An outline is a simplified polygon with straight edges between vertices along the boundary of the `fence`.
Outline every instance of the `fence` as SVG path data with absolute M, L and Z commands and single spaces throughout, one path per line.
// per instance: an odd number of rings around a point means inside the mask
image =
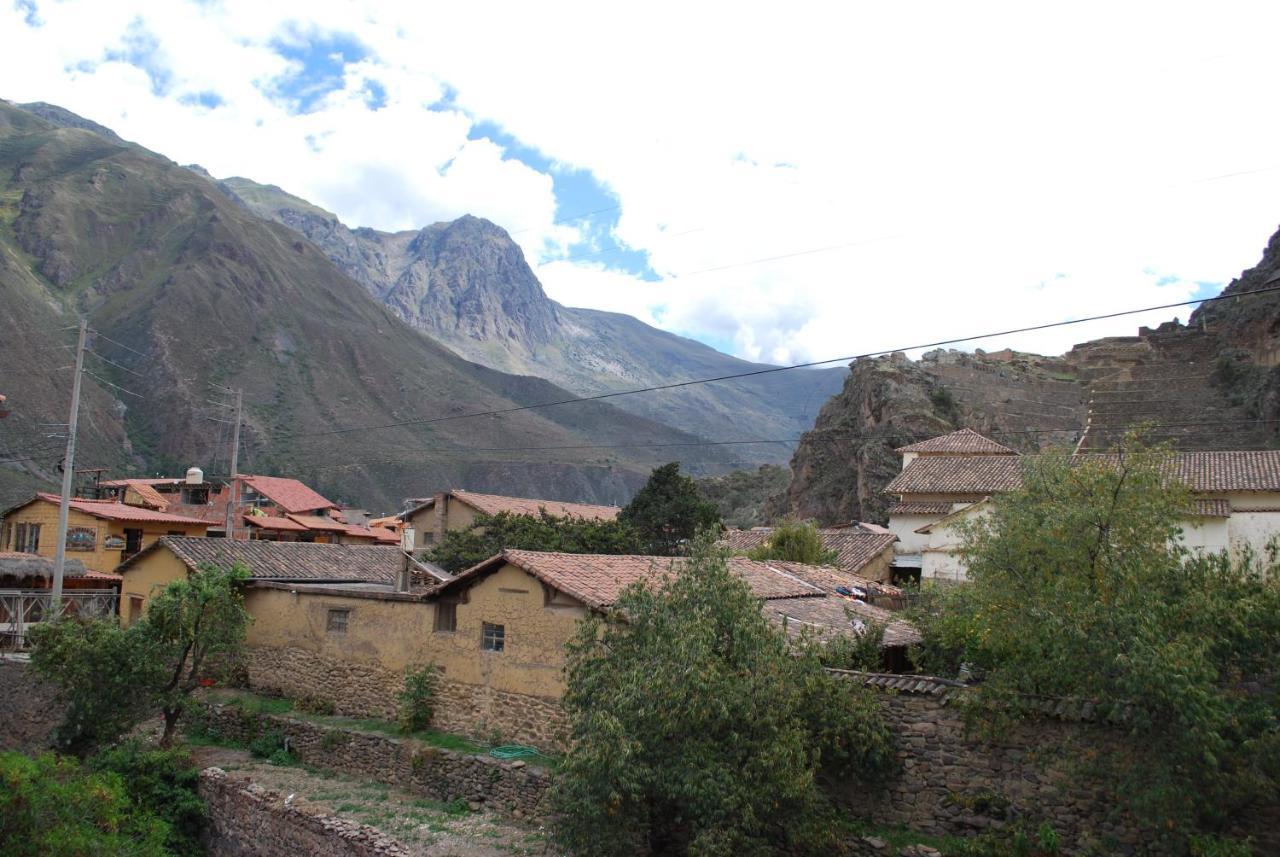
M 27 633 L 31 625 L 45 620 L 53 615 L 50 590 L 0 590 L 0 649 L 24 649 L 27 644 Z M 95 618 L 109 618 L 117 615 L 118 593 L 115 589 L 79 589 L 64 591 L 61 612 L 63 617 Z

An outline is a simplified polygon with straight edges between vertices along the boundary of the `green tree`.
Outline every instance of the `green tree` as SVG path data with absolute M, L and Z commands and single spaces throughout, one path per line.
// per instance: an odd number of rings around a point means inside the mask
M 225 665 L 241 651 L 250 619 L 244 605 L 239 586 L 249 575 L 247 567 L 237 564 L 229 569 L 207 566 L 187 578 L 171 582 L 152 600 L 145 618 L 140 624 L 142 635 L 164 669 L 164 679 L 148 688 L 164 717 L 164 730 L 160 744 L 167 746 L 172 742 L 178 719 L 201 679 L 211 671 Z
M 673 462 L 654 469 L 646 483 L 619 515 L 619 520 L 631 526 L 638 534 L 647 551 L 654 555 L 673 556 L 683 553 L 698 533 L 712 529 L 717 531 L 723 528 L 716 506 L 702 499 L 693 479 L 680 473 L 678 462 Z
M 446 532 L 442 541 L 423 555 L 451 573 L 457 573 L 495 555 L 505 549 L 517 549 L 573 553 L 618 554 L 639 553 L 642 547 L 639 537 L 629 525 L 616 520 L 603 520 L 553 516 L 542 510 L 538 516 L 512 514 L 505 512 L 494 515 L 480 515 L 468 528 Z
M 1253 556 L 1233 562 L 1223 555 L 1203 555 L 1184 547 L 1179 526 L 1191 502 L 1187 490 L 1169 481 L 1169 456 L 1131 439 L 1111 457 L 1081 459 L 1058 453 L 1039 456 L 1026 466 L 1022 489 L 992 499 L 988 514 L 976 516 L 962 531 L 970 584 L 945 599 L 943 626 L 925 632 L 941 660 L 962 661 L 986 673 L 972 711 L 989 725 L 1035 716 L 1038 697 L 1069 697 L 1094 701 L 1102 718 L 1120 720 L 1131 737 L 1129 754 L 1103 754 L 1100 771 L 1138 816 L 1167 838 L 1158 846 L 1169 854 L 1184 850 L 1194 829 L 1218 829 L 1246 805 L 1280 799 L 1280 714 L 1277 679 L 1280 674 L 1280 591 Z
M 168 853 L 182 857 L 198 857 L 206 852 L 200 840 L 206 818 L 206 806 L 198 793 L 199 771 L 191 757 L 183 749 L 156 749 L 133 740 L 103 751 L 90 758 L 87 764 L 94 771 L 112 773 L 120 778 L 130 801 L 140 811 L 155 815 L 167 824 L 165 843 Z
M 877 705 L 866 690 L 840 682 L 825 671 L 809 650 L 792 648 L 785 633 L 765 620 L 757 600 L 704 536 L 680 574 L 649 586 L 633 585 L 621 595 L 611 616 L 585 620 L 568 648 L 566 706 L 574 741 L 560 769 L 554 797 L 558 812 L 556 833 L 563 848 L 581 855 L 654 854 L 753 855 L 814 852 L 832 845 L 836 827 L 828 823 L 830 808 L 816 782 L 819 772 L 871 780 L 886 774 L 893 765 L 892 742 Z
M 66 620 L 40 623 L 31 629 L 32 648 L 31 665 L 34 671 L 57 687 L 57 697 L 65 714 L 52 736 L 55 744 L 60 750 L 85 757 L 99 747 L 112 743 L 138 723 L 154 707 L 147 690 L 159 681 L 159 667 L 138 625 L 125 630 L 114 620 Z
M 109 772 L 88 772 L 72 758 L 46 754 L 36 759 L 12 752 L 0 754 L 0 839 L 6 853 L 17 855 L 118 855 L 122 857 L 166 857 L 170 853 L 165 846 L 169 825 L 129 800 L 121 777 Z
M 830 565 L 835 563 L 838 551 L 826 549 L 815 525 L 811 522 L 788 521 L 773 530 L 765 541 L 747 554 L 749 558 L 756 560 L 768 560 L 787 561 L 817 565 Z

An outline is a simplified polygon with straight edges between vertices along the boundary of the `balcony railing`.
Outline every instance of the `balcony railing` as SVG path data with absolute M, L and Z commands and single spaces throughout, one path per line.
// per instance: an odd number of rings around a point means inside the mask
M 27 634 L 31 625 L 47 620 L 53 616 L 52 597 L 49 590 L 0 590 L 0 649 L 21 650 L 27 647 Z M 118 593 L 115 589 L 92 590 L 78 589 L 63 591 L 62 616 L 67 617 L 90 618 L 110 618 L 117 615 Z

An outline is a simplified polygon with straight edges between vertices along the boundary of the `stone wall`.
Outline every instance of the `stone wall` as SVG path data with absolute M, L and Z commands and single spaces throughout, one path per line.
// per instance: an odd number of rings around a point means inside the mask
M 430 746 L 414 739 L 348 730 L 281 716 L 251 714 L 231 705 L 208 705 L 204 707 L 205 726 L 213 733 L 246 744 L 264 732 L 276 731 L 287 741 L 288 749 L 304 763 L 360 779 L 382 782 L 439 801 L 465 800 L 476 808 L 483 807 L 519 818 L 544 817 L 551 778 L 546 769 L 520 761 L 502 761 L 486 755 L 467 754 Z
M 52 731 L 61 720 L 63 708 L 55 702 L 55 688 L 39 681 L 30 670 L 26 656 L 22 655 L 0 655 L 0 722 L 5 726 L 0 731 L 0 750 L 12 750 L 35 753 L 49 748 Z
M 302 802 L 295 803 L 280 794 L 243 780 L 230 777 L 219 768 L 208 768 L 200 774 L 199 791 L 207 805 L 209 822 L 205 832 L 206 852 L 214 857 L 296 857 L 301 854 L 316 857 L 408 857 L 410 852 L 398 842 L 373 828 L 320 811 Z
M 251 647 L 245 660 L 249 686 L 257 691 L 294 698 L 314 698 L 332 703 L 337 714 L 395 720 L 397 712 L 397 697 L 403 687 L 403 675 L 371 664 L 331 658 L 300 648 L 262 647 Z M 557 699 L 500 691 L 489 687 L 450 680 L 446 673 L 438 681 L 432 726 L 440 730 L 484 740 L 499 736 L 502 741 L 527 744 L 546 750 L 563 749 L 567 733 L 567 721 Z

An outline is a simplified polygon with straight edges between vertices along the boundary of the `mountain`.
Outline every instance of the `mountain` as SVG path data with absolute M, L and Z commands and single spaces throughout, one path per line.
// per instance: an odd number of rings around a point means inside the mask
M 1253 449 L 1280 446 L 1280 292 L 1202 305 L 1184 326 L 1176 321 L 1126 337 L 1111 337 L 1079 344 L 1059 358 L 1009 352 L 969 354 L 938 350 L 913 361 L 900 354 L 855 362 L 841 392 L 824 404 L 813 429 L 805 434 L 792 459 L 790 486 L 766 503 L 763 518 L 794 516 L 833 525 L 851 520 L 885 521 L 889 500 L 881 490 L 902 467 L 896 447 L 963 427 L 972 428 L 1018 450 L 1031 452 L 1058 444 L 1091 451 L 1111 448 L 1131 427 L 1146 424 L 1152 441 L 1168 442 L 1181 449 Z M 1226 295 L 1280 286 L 1280 231 L 1270 241 L 1259 264 L 1245 272 L 1222 292 Z
M 468 412 L 506 409 L 572 397 L 571 393 L 540 378 L 505 373 L 467 361 L 404 322 L 292 229 L 258 218 L 200 174 L 43 107 L 33 112 L 0 101 L 0 386 L 13 412 L 0 428 L 0 505 L 55 480 L 62 441 L 55 423 L 67 419 L 75 319 L 84 313 L 95 331 L 83 396 L 77 468 L 101 467 L 112 475 L 179 473 L 193 463 L 216 475 L 227 470 L 225 418 L 214 384 L 243 388 L 246 412 L 240 471 L 291 474 L 307 481 L 332 498 L 382 510 L 445 486 L 558 499 L 618 503 L 626 500 L 654 465 L 678 456 L 620 445 L 697 443 L 696 436 L 599 402 L 376 430 L 343 431 L 351 427 L 455 417 Z M 693 472 L 723 472 L 734 460 L 719 448 L 685 448 L 681 457 Z
M 334 215 L 279 188 L 242 178 L 228 178 L 219 186 L 255 213 L 298 231 L 403 319 L 469 360 L 503 371 L 536 375 L 584 395 L 759 370 L 768 366 L 736 359 L 695 341 L 659 330 L 623 314 L 563 306 L 547 297 L 519 247 L 501 227 L 472 216 L 415 230 L 393 233 L 347 227 Z M 847 370 L 839 368 L 787 372 L 615 399 L 616 406 L 713 439 L 793 438 L 811 425 L 821 402 L 839 390 Z M 784 462 L 792 444 L 764 444 L 739 447 L 736 454 L 747 463 Z

